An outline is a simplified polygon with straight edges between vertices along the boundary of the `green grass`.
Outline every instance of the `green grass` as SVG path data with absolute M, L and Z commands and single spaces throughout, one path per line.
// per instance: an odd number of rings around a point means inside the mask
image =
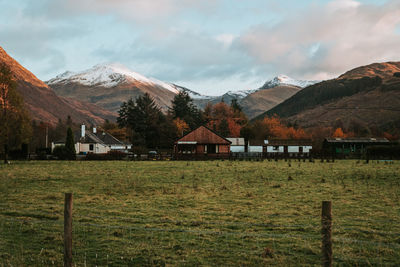
M 377 162 L 338 161 L 334 163 L 269 161 L 257 162 L 235 161 L 185 162 L 129 162 L 125 161 L 105 162 L 33 162 L 15 162 L 8 166 L 0 165 L 0 266 L 61 266 L 63 259 L 63 204 L 65 192 L 74 192 L 73 221 L 73 250 L 74 262 L 79 266 L 175 265 L 182 266 L 248 266 L 277 265 L 281 266 L 320 265 L 321 243 L 320 224 L 321 200 L 332 200 L 333 212 L 334 264 L 341 266 L 400 265 L 400 162 L 389 163 Z

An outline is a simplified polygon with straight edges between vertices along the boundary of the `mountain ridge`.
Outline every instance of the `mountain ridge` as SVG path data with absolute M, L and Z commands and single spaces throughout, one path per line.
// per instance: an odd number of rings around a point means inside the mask
M 76 100 L 57 96 L 53 90 L 49 86 L 39 79 L 31 72 L 20 64 L 5 51 L 1 46 L 0 48 L 0 62 L 6 64 L 11 70 L 14 79 L 17 83 L 17 91 L 21 94 L 33 120 L 43 121 L 55 125 L 58 121 L 58 119 L 66 119 L 67 115 L 70 115 L 73 120 L 80 123 L 84 122 L 101 124 L 106 119 L 115 120 L 116 114 L 109 111 L 103 110 L 93 105 L 94 104 L 80 102 Z
M 350 70 L 341 75 L 337 78 L 315 84 L 304 89 L 273 108 L 257 117 L 256 119 L 261 119 L 266 116 L 271 116 L 275 114 L 283 118 L 289 122 L 300 126 L 306 128 L 325 126 L 334 126 L 338 120 L 345 127 L 350 128 L 356 125 L 361 125 L 364 127 L 380 129 L 400 128 L 400 115 L 400 62 L 388 62 L 384 63 L 375 63 Z

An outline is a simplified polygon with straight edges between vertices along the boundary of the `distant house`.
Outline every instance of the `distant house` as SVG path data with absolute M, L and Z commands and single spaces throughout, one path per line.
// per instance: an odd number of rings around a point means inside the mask
M 225 158 L 229 157 L 230 153 L 230 149 L 231 141 L 221 136 L 208 128 L 204 126 L 200 126 L 200 127 L 185 135 L 174 143 L 174 152 L 175 158 L 179 159 L 202 158 Z
M 245 152 L 245 139 L 243 138 L 226 138 L 227 140 L 231 142 L 230 151 L 230 152 L 235 153 L 241 153 Z
M 312 140 L 308 139 L 273 139 L 264 141 L 265 145 L 265 152 L 269 156 L 279 155 L 294 156 L 308 156 L 312 149 Z
M 93 132 L 86 130 L 85 125 L 81 125 L 81 131 L 74 134 L 75 145 L 75 149 L 77 154 L 86 154 L 90 153 L 97 154 L 102 154 L 107 153 L 111 151 L 115 151 L 128 152 L 131 148 L 132 145 L 123 142 L 114 137 L 110 134 L 104 131 L 98 132 L 96 128 L 93 128 Z M 52 142 L 52 149 L 58 145 L 65 145 L 65 141 Z
M 363 154 L 366 150 L 366 148 L 370 146 L 385 145 L 390 145 L 390 141 L 385 138 L 325 138 L 323 145 L 325 151 L 332 153 L 346 156 L 352 154 Z

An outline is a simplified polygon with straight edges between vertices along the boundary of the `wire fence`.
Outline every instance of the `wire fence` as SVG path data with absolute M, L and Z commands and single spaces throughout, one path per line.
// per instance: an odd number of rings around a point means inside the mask
M 82 215 L 73 217 L 73 259 L 76 264 L 85 266 L 122 265 L 204 264 L 234 265 L 234 263 L 263 265 L 268 264 L 276 264 L 281 265 L 292 261 L 305 264 L 318 264 L 322 261 L 320 257 L 321 243 L 321 225 L 315 221 L 304 223 L 287 224 L 272 221 L 256 223 L 241 221 L 179 220 L 165 219 L 142 219 L 134 217 L 111 216 L 99 214 L 98 216 Z M 63 222 L 60 216 L 56 219 L 50 216 L 31 216 L 25 217 L 4 212 L 0 216 L 1 248 L 0 262 L 5 265 L 9 263 L 28 265 L 62 265 L 63 245 Z M 365 223 L 375 225 L 390 222 L 382 219 L 355 222 L 351 224 L 339 223 L 347 220 L 340 218 L 333 226 L 333 261 L 338 264 L 395 266 L 400 264 L 400 232 L 379 230 L 365 229 Z M 360 238 L 364 235 L 373 236 L 369 239 Z

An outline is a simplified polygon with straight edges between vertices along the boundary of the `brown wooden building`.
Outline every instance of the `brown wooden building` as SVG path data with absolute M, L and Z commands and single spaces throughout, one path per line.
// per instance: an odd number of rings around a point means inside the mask
M 174 149 L 175 159 L 210 158 L 228 158 L 230 154 L 230 148 L 231 142 L 225 138 L 219 135 L 205 126 L 201 126 L 185 135 L 174 143 Z

